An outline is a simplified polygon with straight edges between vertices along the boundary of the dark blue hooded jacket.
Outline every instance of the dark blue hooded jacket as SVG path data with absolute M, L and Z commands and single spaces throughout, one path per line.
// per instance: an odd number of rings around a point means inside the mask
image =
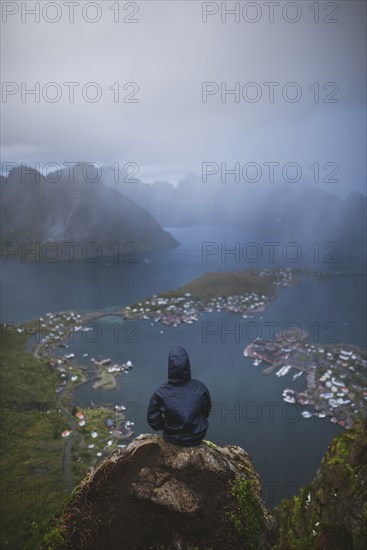
M 191 369 L 188 354 L 184 348 L 179 347 L 169 352 L 168 369 L 168 381 L 157 388 L 150 400 L 147 413 L 147 421 L 154 430 L 163 430 L 163 438 L 168 442 L 182 446 L 195 446 L 200 444 L 206 433 L 208 426 L 208 418 L 211 408 L 211 397 L 209 391 L 203 383 L 191 378 Z

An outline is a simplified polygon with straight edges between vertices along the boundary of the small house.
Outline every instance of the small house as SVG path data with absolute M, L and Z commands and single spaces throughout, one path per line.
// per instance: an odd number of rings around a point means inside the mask
M 108 429 L 113 429 L 115 427 L 115 423 L 113 419 L 111 418 L 107 418 L 105 422 L 106 425 Z

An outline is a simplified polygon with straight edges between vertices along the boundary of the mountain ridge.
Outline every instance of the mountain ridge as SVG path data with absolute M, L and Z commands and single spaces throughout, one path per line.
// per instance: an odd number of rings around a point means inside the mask
M 122 172 L 118 183 L 112 182 L 110 174 L 106 176 L 105 183 L 134 200 L 143 207 L 149 210 L 164 227 L 182 227 L 206 225 L 229 227 L 243 232 L 247 240 L 258 241 L 278 241 L 282 243 L 293 241 L 309 246 L 316 242 L 322 246 L 328 243 L 337 243 L 344 264 L 351 263 L 359 266 L 363 271 L 366 267 L 364 257 L 366 246 L 365 232 L 367 208 L 367 197 L 354 191 L 343 199 L 327 190 L 326 184 L 307 185 L 283 182 L 265 183 L 222 182 L 218 179 L 204 183 L 196 174 L 187 175 L 176 187 L 168 183 L 161 185 L 125 181 Z
M 123 247 L 133 242 L 139 250 L 150 250 L 173 247 L 179 244 L 169 232 L 165 231 L 148 211 L 139 206 L 131 199 L 99 183 L 84 181 L 79 170 L 76 175 L 75 181 L 71 182 L 68 175 L 63 171 L 58 182 L 52 182 L 36 170 L 25 166 L 26 174 L 24 178 L 14 170 L 1 182 L 1 222 L 2 242 L 29 243 L 39 243 L 44 244 L 50 242 L 61 244 L 68 241 L 78 243 L 75 260 L 81 258 L 80 246 L 93 243 L 103 255 L 112 256 L 112 249 L 116 242 Z

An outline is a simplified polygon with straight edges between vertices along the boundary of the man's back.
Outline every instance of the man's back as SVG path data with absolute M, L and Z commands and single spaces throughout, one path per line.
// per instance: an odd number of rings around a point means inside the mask
M 148 408 L 147 419 L 150 426 L 156 430 L 163 429 L 163 438 L 171 443 L 183 446 L 194 446 L 200 444 L 206 433 L 208 426 L 208 418 L 211 408 L 211 399 L 209 391 L 203 383 L 198 380 L 191 378 L 191 370 L 190 363 L 187 353 L 182 347 L 170 351 L 168 365 L 168 381 L 160 385 L 151 397 Z

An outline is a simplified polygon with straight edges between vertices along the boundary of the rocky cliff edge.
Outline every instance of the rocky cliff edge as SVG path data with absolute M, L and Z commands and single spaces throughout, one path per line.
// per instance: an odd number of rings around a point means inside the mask
M 219 446 L 204 440 L 198 447 L 190 448 L 180 447 L 167 443 L 158 435 L 142 434 L 135 439 L 122 451 L 116 452 L 102 462 L 78 487 L 65 507 L 57 526 L 49 536 L 47 548 L 100 550 L 105 549 L 185 549 L 244 548 L 250 550 L 271 548 L 277 539 L 277 526 L 273 515 L 262 500 L 259 477 L 252 464 L 251 457 L 241 448 L 234 445 Z

